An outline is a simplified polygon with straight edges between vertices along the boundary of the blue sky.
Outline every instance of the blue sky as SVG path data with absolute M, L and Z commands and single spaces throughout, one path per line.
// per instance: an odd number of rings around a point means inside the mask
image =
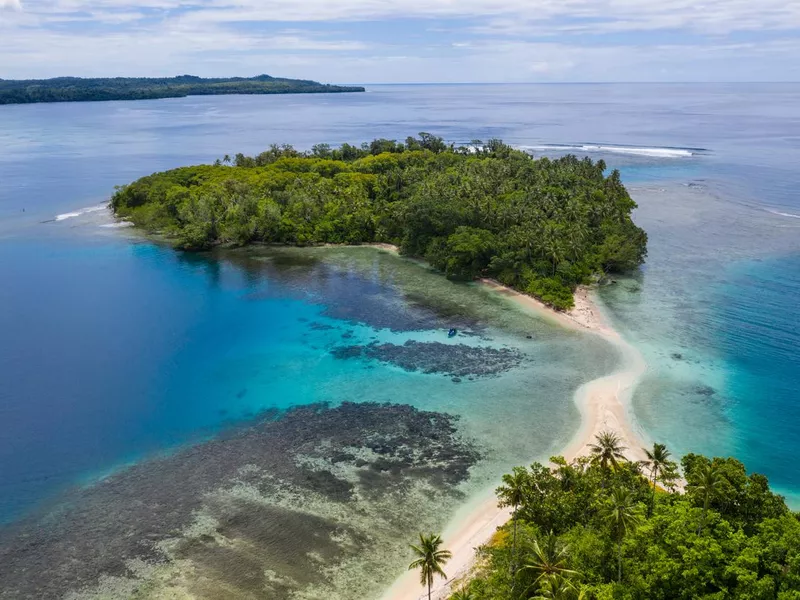
M 0 78 L 33 78 L 59 76 L 168 75 L 187 73 L 206 76 L 269 74 L 334 82 L 386 83 L 419 82 L 686 81 L 800 81 L 800 0 L 137 0 L 0 0 Z

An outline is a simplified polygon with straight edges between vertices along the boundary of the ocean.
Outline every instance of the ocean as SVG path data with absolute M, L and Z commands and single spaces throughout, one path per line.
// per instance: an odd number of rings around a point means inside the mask
M 349 402 L 393 403 L 457 417 L 447 451 L 459 461 L 434 467 L 401 491 L 420 508 L 414 516 L 357 486 L 356 500 L 304 504 L 303 515 L 352 527 L 329 560 L 329 582 L 302 581 L 310 593 L 330 583 L 345 597 L 370 597 L 401 570 L 402 545 L 390 541 L 421 523 L 440 528 L 459 507 L 491 488 L 505 469 L 557 453 L 576 431 L 578 414 L 571 398 L 582 382 L 612 371 L 618 359 L 613 349 L 593 336 L 563 331 L 474 285 L 455 285 L 422 266 L 373 249 L 244 250 L 197 255 L 179 253 L 115 225 L 104 205 L 115 187 L 152 172 L 288 142 L 303 150 L 317 143 L 358 143 L 378 137 L 401 139 L 425 130 L 456 143 L 496 137 L 539 155 L 584 154 L 618 168 L 639 206 L 633 218 L 650 234 L 649 258 L 641 272 L 600 289 L 600 298 L 615 327 L 643 353 L 649 368 L 634 396 L 630 413 L 645 440 L 665 442 L 676 456 L 689 452 L 737 456 L 800 507 L 797 424 L 800 420 L 800 173 L 800 84 L 585 84 L 577 85 L 370 85 L 366 94 L 290 96 L 222 96 L 130 102 L 0 106 L 0 280 L 0 517 L 7 541 L 47 517 L 75 525 L 78 514 L 103 515 L 119 499 L 155 499 L 167 478 L 196 468 L 194 479 L 168 496 L 198 523 L 220 518 L 206 498 L 224 493 L 227 504 L 257 495 L 250 480 L 221 481 L 230 468 L 191 467 L 190 454 L 225 456 L 216 444 L 232 439 L 252 453 L 253 426 L 269 415 L 272 439 L 305 440 L 280 419 L 298 407 L 327 407 L 332 421 L 355 431 L 369 421 L 382 432 L 395 419 L 346 410 Z M 271 510 L 290 510 L 294 498 L 329 489 L 331 481 L 285 474 L 292 488 L 272 492 Z M 355 547 L 372 524 L 378 569 L 357 550 L 341 556 L 341 547 Z M 329 455 L 308 457 L 307 444 L 292 468 L 341 464 Z M 52 584 L 90 587 L 102 570 Z M 49 545 L 80 527 L 54 526 Z M 371 344 L 394 354 L 368 358 L 361 352 Z M 117 496 L 102 496 L 104 480 L 120 487 Z M 355 589 L 352 582 L 370 568 L 371 577 Z M 358 506 L 361 522 L 341 508 Z M 330 467 L 336 482 L 352 476 Z M 452 325 L 461 331 L 453 341 L 446 336 Z M 430 348 L 447 359 L 431 363 Z M 343 433 L 323 430 L 328 441 Z M 287 548 L 275 542 L 276 557 Z

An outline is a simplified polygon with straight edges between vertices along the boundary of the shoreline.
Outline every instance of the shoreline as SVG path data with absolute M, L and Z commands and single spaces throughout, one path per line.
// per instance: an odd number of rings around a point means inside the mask
M 534 298 L 489 279 L 481 279 L 479 283 L 530 311 L 537 316 L 571 330 L 589 332 L 605 339 L 620 353 L 621 363 L 612 373 L 585 383 L 576 390 L 574 400 L 581 417 L 580 427 L 560 453 L 569 461 L 589 453 L 589 446 L 600 431 L 611 431 L 619 436 L 627 449 L 624 455 L 631 460 L 643 460 L 644 437 L 636 432 L 629 416 L 630 399 L 647 366 L 641 354 L 611 326 L 589 288 L 580 286 L 575 294 L 575 307 L 567 312 L 555 311 Z M 499 508 L 492 489 L 486 496 L 458 511 L 444 530 L 442 536 L 446 548 L 453 553 L 446 566 L 448 580 L 437 580 L 432 589 L 431 599 L 444 600 L 455 591 L 457 585 L 468 576 L 475 566 L 475 549 L 489 542 L 499 526 L 510 520 L 512 511 L 509 507 Z M 417 572 L 406 572 L 393 583 L 382 596 L 381 600 L 414 600 L 427 598 L 427 591 L 420 585 Z M 396 247 L 375 246 L 385 251 L 396 252 Z

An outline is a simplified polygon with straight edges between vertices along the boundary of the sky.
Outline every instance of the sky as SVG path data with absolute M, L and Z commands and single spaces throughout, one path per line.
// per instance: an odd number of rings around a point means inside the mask
M 251 76 L 259 74 L 313 79 L 330 83 L 744 81 L 800 81 L 800 0 L 0 0 L 0 78 L 20 79 L 62 76 L 164 76 L 187 74 L 206 76 Z

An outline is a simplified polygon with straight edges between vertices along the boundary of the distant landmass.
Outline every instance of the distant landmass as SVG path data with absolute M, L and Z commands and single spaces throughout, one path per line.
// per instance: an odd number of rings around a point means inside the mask
M 364 87 L 331 85 L 309 80 L 298 80 L 261 75 L 251 78 L 204 78 L 188 75 L 169 78 L 88 78 L 67 77 L 39 80 L 0 80 L 0 104 L 14 104 L 81 101 L 137 100 L 148 99 L 171 98 L 198 95 L 326 93 L 365 92 Z

